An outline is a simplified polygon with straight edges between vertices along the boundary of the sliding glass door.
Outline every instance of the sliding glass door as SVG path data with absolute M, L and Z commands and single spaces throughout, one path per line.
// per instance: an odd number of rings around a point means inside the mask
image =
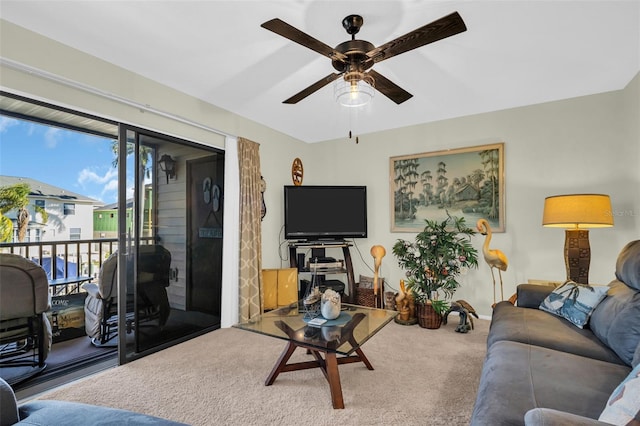
M 21 183 L 30 185 L 28 210 L 31 216 L 23 237 L 0 242 L 0 251 L 20 254 L 48 268 L 49 280 L 82 278 L 91 287 L 93 300 L 87 305 L 89 294 L 82 285 L 50 288 L 55 294 L 49 316 L 56 319 L 51 353 L 57 356 L 43 372 L 57 378 L 61 371 L 71 371 L 94 362 L 115 362 L 115 347 L 118 351 L 118 362 L 123 363 L 220 327 L 222 276 L 222 256 L 224 196 L 224 151 L 12 94 L 0 90 L 0 119 L 5 127 L 2 144 L 0 187 Z M 72 321 L 58 322 L 58 314 L 72 302 Z M 99 287 L 99 297 L 93 296 Z
M 119 216 L 119 264 L 127 266 L 119 269 L 119 303 L 118 318 L 120 363 L 123 363 L 220 326 L 222 277 L 222 248 L 224 152 L 144 130 L 121 125 L 117 160 L 119 167 L 119 192 L 118 211 L 127 213 Z

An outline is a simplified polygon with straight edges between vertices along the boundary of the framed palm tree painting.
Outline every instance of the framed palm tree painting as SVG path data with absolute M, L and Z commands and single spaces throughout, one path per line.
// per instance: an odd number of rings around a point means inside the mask
M 390 157 L 391 232 L 420 232 L 425 227 L 425 219 L 442 221 L 449 215 L 465 218 L 467 225 L 473 227 L 478 219 L 483 218 L 488 220 L 493 232 L 505 232 L 504 176 L 504 142 L 486 145 L 402 156 Z

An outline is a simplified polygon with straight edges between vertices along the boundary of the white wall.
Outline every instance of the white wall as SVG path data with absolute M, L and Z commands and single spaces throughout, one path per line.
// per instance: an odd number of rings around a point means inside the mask
M 491 246 L 505 252 L 511 264 L 503 276 L 506 299 L 514 293 L 516 285 L 529 279 L 562 280 L 565 276 L 563 254 L 564 230 L 541 227 L 543 202 L 546 196 L 567 193 L 604 193 L 610 195 L 615 216 L 615 228 L 590 230 L 592 254 L 590 281 L 596 283 L 607 283 L 612 280 L 617 253 L 628 241 L 640 238 L 640 144 L 639 116 L 640 74 L 622 91 L 608 93 L 477 115 L 360 136 L 358 145 L 346 139 L 317 144 L 311 148 L 315 167 L 307 179 L 321 183 L 363 184 L 368 185 L 369 239 L 356 241 L 366 262 L 361 261 L 358 254 L 352 254 L 356 274 L 371 275 L 372 259 L 368 251 L 373 244 L 382 244 L 387 250 L 381 272 L 396 289 L 403 274 L 391 253 L 391 247 L 398 238 L 412 239 L 415 234 L 390 232 L 389 157 L 500 142 L 505 142 L 506 232 L 494 235 Z M 493 297 L 491 272 L 481 258 L 480 268 L 463 277 L 462 287 L 454 297 L 467 300 L 482 314 L 489 315 Z M 474 244 L 480 252 L 483 238 L 480 234 L 474 238 Z
M 369 189 L 369 239 L 356 241 L 365 261 L 355 251 L 352 255 L 356 274 L 371 274 L 369 248 L 374 244 L 383 244 L 389 252 L 383 261 L 382 272 L 395 287 L 402 276 L 389 250 L 397 238 L 411 238 L 413 234 L 391 233 L 389 218 L 389 157 L 497 142 L 505 142 L 506 208 L 506 233 L 494 235 L 493 246 L 505 252 L 511 261 L 509 269 L 504 276 L 506 297 L 513 293 L 516 284 L 530 278 L 556 280 L 564 278 L 563 247 L 564 231 L 541 227 L 543 199 L 549 195 L 573 192 L 600 192 L 610 194 L 617 220 L 614 228 L 591 230 L 592 262 L 590 275 L 593 282 L 607 283 L 612 279 L 616 254 L 626 242 L 640 237 L 640 141 L 639 116 L 640 80 L 638 76 L 622 91 L 466 117 L 360 136 L 360 143 L 345 139 L 309 145 L 265 127 L 45 38 L 0 19 L 0 51 L 2 56 L 204 124 L 260 143 L 262 172 L 267 182 L 266 200 L 268 212 L 263 224 L 263 267 L 270 268 L 288 264 L 279 258 L 283 252 L 280 236 L 283 220 L 282 185 L 291 184 L 290 171 L 292 159 L 300 156 L 305 166 L 304 184 L 366 184 Z M 3 66 L 0 70 L 0 86 L 6 90 L 212 146 L 224 148 L 224 139 L 219 135 L 54 83 Z M 468 300 L 481 314 L 490 314 L 492 288 L 489 268 L 483 263 L 478 271 L 473 271 L 466 276 L 456 297 Z M 475 237 L 476 245 L 480 249 L 482 238 Z

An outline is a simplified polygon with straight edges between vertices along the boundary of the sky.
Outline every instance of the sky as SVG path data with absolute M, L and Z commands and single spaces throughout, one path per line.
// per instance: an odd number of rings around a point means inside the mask
M 0 175 L 32 178 L 103 202 L 107 204 L 116 202 L 118 189 L 117 170 L 112 164 L 114 155 L 111 149 L 112 140 L 87 134 L 16 119 L 0 115 Z

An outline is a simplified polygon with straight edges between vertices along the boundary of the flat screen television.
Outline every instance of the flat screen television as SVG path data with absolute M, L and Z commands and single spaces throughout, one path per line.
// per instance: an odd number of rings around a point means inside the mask
M 294 240 L 341 240 L 347 238 L 367 238 L 367 207 L 366 186 L 284 186 L 284 209 L 285 239 Z

